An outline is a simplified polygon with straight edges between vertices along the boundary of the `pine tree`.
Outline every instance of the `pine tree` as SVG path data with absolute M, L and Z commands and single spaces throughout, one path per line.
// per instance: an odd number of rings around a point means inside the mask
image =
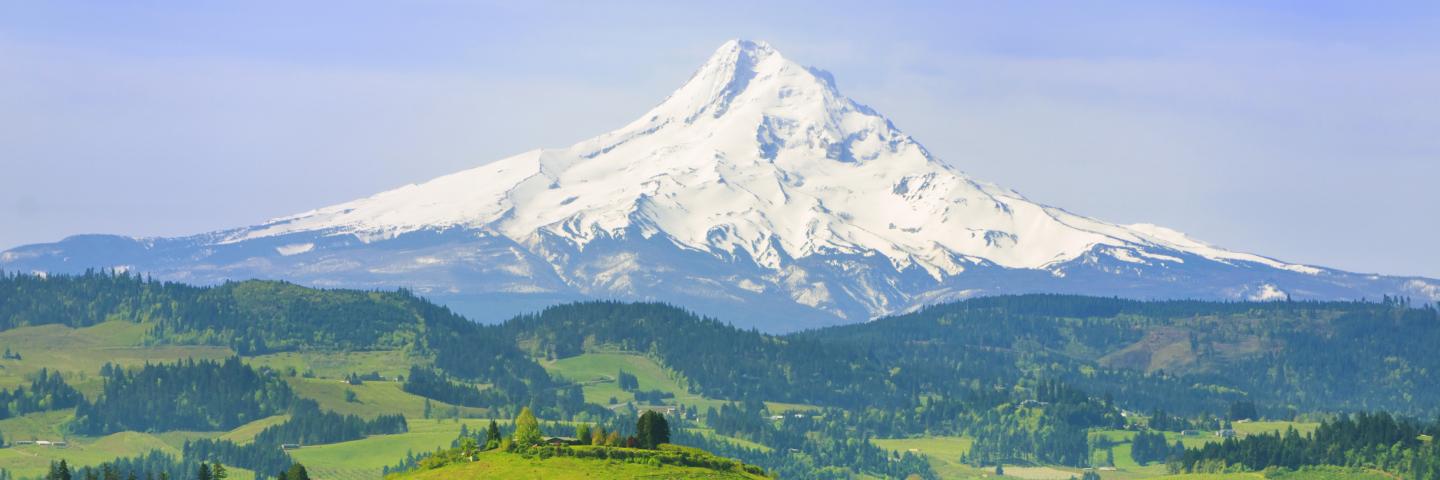
M 640 448 L 649 449 L 655 449 L 659 444 L 669 443 L 669 430 L 668 423 L 662 415 L 652 410 L 648 410 L 642 414 L 637 422 L 637 443 Z
M 486 437 L 485 448 L 488 450 L 498 448 L 501 440 L 501 434 L 497 423 L 493 420 L 491 420 L 486 431 Z
M 282 474 L 283 475 L 279 480 L 310 480 L 308 473 L 304 466 L 298 463 L 294 463 L 287 471 Z

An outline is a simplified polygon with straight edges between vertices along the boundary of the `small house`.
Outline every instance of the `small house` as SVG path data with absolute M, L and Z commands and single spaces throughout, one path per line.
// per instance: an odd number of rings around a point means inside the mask
M 302 448 L 302 445 L 295 443 L 287 443 L 281 445 L 282 450 L 294 450 Z
M 1215 436 L 1226 438 L 1237 437 L 1237 432 L 1232 429 L 1223 429 L 1215 432 Z
M 548 437 L 545 441 L 546 444 L 553 446 L 562 446 L 579 445 L 580 441 L 576 438 L 570 437 L 555 436 L 553 437 Z

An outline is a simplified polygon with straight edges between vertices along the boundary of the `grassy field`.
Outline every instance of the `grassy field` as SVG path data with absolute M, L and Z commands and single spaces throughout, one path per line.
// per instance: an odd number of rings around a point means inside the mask
M 1264 433 L 1283 433 L 1290 428 L 1295 428 L 1301 435 L 1312 433 L 1318 428 L 1319 423 L 1309 422 L 1267 421 L 1257 421 L 1253 422 L 1233 423 L 1232 428 L 1238 433 L 1245 435 Z
M 718 407 L 726 402 L 691 393 L 662 366 L 648 357 L 631 353 L 608 352 L 604 353 L 589 353 L 554 361 L 542 362 L 543 366 L 553 375 L 562 377 L 581 384 L 587 402 L 609 406 L 609 399 L 614 397 L 619 405 L 634 401 L 634 395 L 619 388 L 617 381 L 618 372 L 622 370 L 636 376 L 640 390 L 658 390 L 675 394 L 672 403 L 693 406 L 702 411 L 710 407 Z M 818 410 L 817 406 L 766 401 L 766 405 L 772 412 L 779 413 L 791 411 L 798 412 Z
M 702 410 L 708 407 L 719 407 L 724 402 L 689 393 L 684 386 L 671 377 L 664 368 L 654 361 L 641 355 L 621 353 L 590 353 L 541 364 L 551 373 L 582 384 L 586 402 L 609 406 L 609 399 L 614 398 L 621 404 L 634 401 L 634 395 L 619 388 L 616 378 L 620 370 L 635 375 L 641 390 L 659 390 L 675 394 L 674 402 L 695 407 Z
M 625 479 L 706 479 L 713 480 L 762 478 L 747 474 L 721 471 L 694 467 L 666 466 L 654 466 L 610 460 L 580 459 L 572 457 L 526 458 L 514 454 L 493 451 L 480 454 L 478 461 L 444 467 L 439 469 L 413 473 L 400 477 L 406 480 L 430 480 L 470 478 L 538 479 L 555 480 L 585 479 L 590 480 Z
M 0 350 L 7 348 L 22 355 L 22 360 L 0 360 L 0 388 L 9 388 L 28 383 L 27 376 L 43 368 L 64 373 L 67 381 L 88 396 L 93 396 L 100 388 L 98 373 L 102 365 L 106 363 L 129 366 L 172 361 L 186 358 L 207 359 L 221 359 L 234 354 L 229 348 L 209 346 L 141 346 L 149 326 L 125 321 L 111 321 L 76 330 L 59 324 L 17 328 L 0 332 Z
M 188 441 L 209 438 L 215 438 L 228 432 L 218 431 L 169 431 L 167 432 L 150 433 L 154 436 L 165 442 L 178 450 L 183 450 L 183 445 Z
M 727 442 L 740 447 L 759 450 L 767 453 L 773 451 L 772 447 L 736 437 L 717 434 L 711 428 L 695 428 L 693 427 L 686 430 L 700 435 L 710 440 Z
M 779 414 L 787 412 L 807 412 L 819 410 L 821 408 L 813 405 L 789 403 L 765 401 L 764 403 L 769 410 L 773 413 Z
M 1283 472 L 1267 477 L 1278 480 L 1392 480 L 1396 478 L 1382 472 L 1338 467 L 1308 467 L 1292 472 Z
M 18 440 L 55 440 L 64 438 L 63 425 L 73 419 L 73 409 L 32 413 L 18 417 L 0 420 L 0 432 L 8 443 Z
M 933 469 L 944 478 L 966 478 L 981 475 L 983 471 L 960 462 L 960 457 L 969 451 L 974 440 L 967 437 L 956 437 L 938 436 L 933 437 L 886 439 L 872 439 L 872 443 L 881 448 L 902 453 L 910 452 L 926 456 Z
M 1091 432 L 1092 442 L 1100 436 L 1104 436 L 1117 443 L 1113 448 L 1115 471 L 1105 473 L 1105 478 L 1128 479 L 1151 478 L 1164 476 L 1166 472 L 1165 464 L 1156 462 L 1141 466 L 1132 459 L 1130 441 L 1136 432 L 1125 430 L 1104 430 Z M 1238 423 L 1233 426 L 1242 435 L 1275 432 L 1282 432 L 1291 427 L 1302 433 L 1313 432 L 1318 424 L 1310 423 L 1275 421 Z M 1209 443 L 1222 441 L 1223 437 L 1215 436 L 1214 432 L 1204 431 L 1198 435 L 1184 436 L 1176 432 L 1165 432 L 1167 442 L 1172 444 L 1179 439 L 1187 448 L 1197 448 Z M 1106 455 L 1104 450 L 1095 450 L 1093 460 L 1097 465 L 1104 464 Z
M 1064 467 L 1034 466 L 1005 466 L 1004 471 L 1006 477 L 1030 480 L 1065 480 L 1079 477 L 1084 473 L 1079 469 Z
M 425 398 L 403 391 L 401 383 L 392 381 L 367 381 L 360 385 L 350 385 L 338 379 L 288 377 L 286 379 L 297 394 L 303 397 L 313 399 L 320 403 L 321 407 L 342 414 L 353 414 L 368 418 L 372 418 L 382 414 L 400 414 L 410 417 L 423 418 Z M 485 410 L 477 408 L 459 407 L 461 416 L 474 417 L 485 416 Z M 432 400 L 432 407 L 437 414 L 443 410 L 450 411 L 451 405 Z M 346 401 L 345 391 L 355 391 L 357 402 Z
M 246 362 L 257 367 L 264 366 L 283 372 L 292 369 L 300 373 L 311 372 L 315 377 L 341 379 L 351 373 L 364 374 L 375 372 L 388 379 L 394 379 L 407 374 L 412 364 L 424 363 L 402 351 L 386 351 L 335 352 L 317 351 L 275 353 L 245 358 Z
M 1277 472 L 1267 475 L 1256 472 L 1199 474 L 1165 475 L 1154 478 L 1166 480 L 1257 480 L 1261 479 L 1278 480 L 1392 480 L 1396 478 L 1380 472 L 1337 467 L 1309 467 L 1296 471 L 1287 471 Z
M 68 437 L 69 448 L 58 448 L 34 445 L 11 446 L 0 450 L 0 466 L 20 477 L 44 476 L 51 462 L 63 459 L 73 466 L 93 465 L 116 458 L 142 455 L 156 449 L 178 456 L 179 450 L 154 435 L 135 432 L 122 432 L 98 438 Z
M 481 431 L 488 425 L 488 420 L 481 419 L 445 420 L 441 421 L 415 418 L 409 418 L 410 431 L 404 434 L 372 436 L 364 439 L 327 445 L 308 446 L 292 452 L 292 457 L 306 466 L 314 477 L 326 480 L 357 480 L 378 478 L 383 466 L 396 464 L 409 453 L 419 453 L 433 451 L 438 448 L 449 448 L 451 443 L 459 434 L 460 427 L 463 423 L 471 431 Z
M 280 424 L 288 420 L 290 415 L 276 415 L 257 420 L 240 426 L 219 436 L 218 439 L 231 441 L 238 444 L 247 444 L 253 441 L 256 435 L 268 427 Z

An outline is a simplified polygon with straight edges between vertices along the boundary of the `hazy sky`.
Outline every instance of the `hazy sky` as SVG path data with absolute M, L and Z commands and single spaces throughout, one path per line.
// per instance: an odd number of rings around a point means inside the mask
M 186 234 L 255 223 L 449 173 L 536 147 L 559 147 L 623 125 L 666 97 L 728 37 L 767 40 L 792 59 L 833 72 L 842 91 L 888 116 L 940 157 L 973 175 L 1017 190 L 1035 200 L 1113 222 L 1162 224 L 1228 248 L 1355 271 L 1440 276 L 1440 2 L 1248 2 L 1020 3 L 770 2 L 626 2 L 616 7 L 575 1 L 532 6 L 530 2 L 8 2 L 0 3 L 0 249 L 92 232 L 145 236 Z

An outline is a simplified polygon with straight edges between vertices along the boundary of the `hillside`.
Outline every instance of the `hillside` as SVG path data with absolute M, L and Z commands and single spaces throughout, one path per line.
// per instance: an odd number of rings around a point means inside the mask
M 555 306 L 490 327 L 473 323 L 408 292 L 321 290 L 277 282 L 253 281 L 206 287 L 151 281 L 129 274 L 95 273 L 77 276 L 0 275 L 0 349 L 11 350 L 0 362 L 0 434 L 9 442 L 64 439 L 69 449 L 24 444 L 0 449 L 0 468 L 25 476 L 43 473 L 50 460 L 66 459 L 81 466 L 157 451 L 192 461 L 214 459 L 268 473 L 297 460 L 322 479 L 361 480 L 474 434 L 496 419 L 502 432 L 522 406 L 534 407 L 549 435 L 572 436 L 583 424 L 630 436 L 638 413 L 653 409 L 668 413 L 675 442 L 762 467 L 782 478 L 832 478 L 977 476 L 998 461 L 1018 472 L 1073 471 L 1111 461 L 1129 479 L 1165 474 L 1169 468 L 1138 433 L 1151 429 L 1191 450 L 1226 440 L 1217 433 L 1232 428 L 1244 437 L 1296 429 L 1314 433 L 1341 411 L 1383 410 L 1405 418 L 1434 418 L 1437 359 L 1427 351 L 1440 337 L 1436 308 L 1397 298 L 1374 302 L 1153 302 L 1055 295 L 1014 296 L 969 300 L 863 324 L 777 336 L 735 327 L 670 305 L 594 302 Z M 1400 423 L 1404 449 L 1421 449 L 1440 429 L 1429 423 Z M 251 395 L 231 395 L 210 376 L 250 385 Z M 276 446 L 300 439 L 304 448 L 281 453 Z M 1394 472 L 1399 462 L 1375 465 Z M 1230 449 L 1204 455 L 1240 455 Z
M 695 449 L 684 449 L 688 455 L 718 464 L 714 466 L 692 466 L 658 461 L 669 453 L 620 448 L 609 450 L 613 458 L 592 458 L 577 456 L 553 456 L 525 455 L 500 451 L 478 453 L 476 461 L 393 475 L 386 478 L 394 480 L 433 480 L 465 478 L 567 479 L 629 479 L 646 478 L 686 480 L 692 479 L 745 480 L 769 478 L 736 462 L 714 457 Z M 571 447 L 586 454 L 600 450 L 604 447 Z
M 142 346 L 182 345 L 226 348 L 236 354 L 264 358 L 269 365 L 286 355 L 311 355 L 304 364 L 318 363 L 312 352 L 349 356 L 361 352 L 379 356 L 406 371 L 411 364 L 433 367 L 464 380 L 491 385 L 490 404 L 527 403 L 538 397 L 543 408 L 560 408 L 565 389 L 553 383 L 543 369 L 505 337 L 404 290 L 394 291 L 318 290 L 283 282 L 247 281 L 204 287 L 150 280 L 131 275 L 88 272 L 82 275 L 46 277 L 4 274 L 0 282 L 0 328 L 54 325 L 82 328 L 116 320 L 144 326 L 131 331 Z M 373 366 L 346 361 L 350 373 L 373 371 L 352 369 Z

